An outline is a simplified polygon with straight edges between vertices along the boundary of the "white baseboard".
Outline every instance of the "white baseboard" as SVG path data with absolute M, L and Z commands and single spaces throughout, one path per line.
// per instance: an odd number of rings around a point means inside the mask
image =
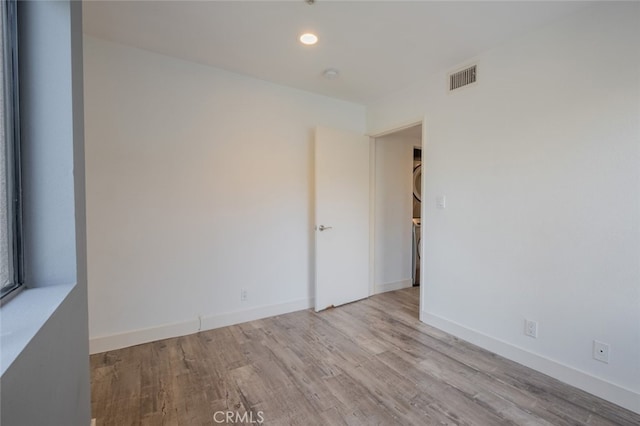
M 405 288 L 411 287 L 413 284 L 411 279 L 404 280 L 393 282 L 382 284 L 376 284 L 374 288 L 374 294 L 377 294 L 385 292 L 397 290 Z
M 139 329 L 111 335 L 90 338 L 89 346 L 90 354 L 99 353 L 137 345 L 163 339 L 181 336 L 195 333 L 199 331 L 200 320 L 195 319 L 178 323 L 169 324 L 143 329 Z
M 187 335 L 198 332 L 259 319 L 306 309 L 313 307 L 313 299 L 301 299 L 274 305 L 260 306 L 244 310 L 206 316 L 178 323 L 161 325 L 156 327 L 141 329 L 110 335 L 90 338 L 90 354 L 99 353 L 123 348 L 159 340 Z
M 215 315 L 205 316 L 202 317 L 202 323 L 201 327 L 203 331 L 227 326 L 264 318 L 312 308 L 314 305 L 314 299 L 301 299 L 274 305 L 261 306 L 245 310 Z
M 640 393 L 609 382 L 558 362 L 530 352 L 521 348 L 471 329 L 444 318 L 421 311 L 420 320 L 425 323 L 506 358 L 538 371 L 632 411 L 640 414 Z

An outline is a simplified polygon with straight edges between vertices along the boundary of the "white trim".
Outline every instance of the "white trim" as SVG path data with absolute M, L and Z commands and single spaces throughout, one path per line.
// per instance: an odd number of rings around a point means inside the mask
M 91 338 L 89 344 L 90 354 L 94 354 L 119 349 L 163 339 L 182 336 L 198 332 L 199 325 L 199 319 L 192 320 L 142 329 L 133 330 L 122 333 Z
M 423 254 L 420 257 L 420 279 L 419 300 L 420 320 L 422 320 L 422 312 L 425 305 L 424 300 L 428 291 L 425 276 L 426 267 L 425 266 L 425 261 L 427 254 L 425 249 L 424 251 L 425 237 L 425 229 L 428 224 L 425 220 L 426 216 L 426 204 L 428 200 L 426 192 L 426 176 L 425 169 L 428 173 L 428 170 L 425 166 L 425 161 L 427 138 L 427 118 L 426 114 L 422 119 L 421 153 L 422 154 L 421 163 L 422 167 L 421 196 L 420 217 L 421 217 L 420 240 L 421 247 L 419 251 Z
M 373 138 L 379 138 L 385 136 L 419 125 L 423 125 L 423 119 L 422 117 L 416 118 L 408 121 L 397 124 L 392 127 L 388 127 L 384 129 L 380 130 L 375 130 L 377 131 L 367 133 L 367 135 Z
M 314 307 L 314 299 L 301 299 L 279 304 L 261 306 L 250 309 L 215 315 L 203 316 L 201 320 L 201 330 L 203 331 L 227 326 L 269 317 L 312 308 Z
M 369 296 L 376 294 L 375 275 L 375 225 L 376 181 L 376 151 L 377 139 L 373 137 L 370 137 L 370 156 L 369 179 Z
M 408 279 L 399 281 L 382 284 L 375 284 L 375 294 L 407 288 L 412 286 L 413 284 L 411 279 Z
M 421 311 L 420 316 L 421 321 L 471 343 L 511 360 L 538 371 L 632 411 L 640 414 L 640 393 L 620 386 L 556 361 L 531 352 L 507 342 L 500 340 L 441 317 Z
M 248 309 L 214 315 L 204 316 L 181 322 L 142 329 L 129 331 L 122 333 L 97 337 L 90 339 L 90 353 L 92 354 L 104 352 L 169 338 L 183 336 L 207 330 L 283 314 L 306 309 L 312 308 L 314 304 L 314 299 L 300 299 L 293 301 L 271 305 L 260 306 Z

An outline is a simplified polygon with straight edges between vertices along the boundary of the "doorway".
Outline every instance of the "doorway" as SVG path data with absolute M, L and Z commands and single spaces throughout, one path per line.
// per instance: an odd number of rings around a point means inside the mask
M 422 122 L 410 126 L 373 137 L 372 185 L 373 189 L 373 247 L 372 294 L 412 287 L 420 282 L 420 238 L 422 226 L 421 210 L 422 150 Z
M 412 234 L 412 280 L 413 286 L 420 286 L 421 255 L 422 253 L 421 246 L 421 225 L 422 183 L 422 150 L 421 146 L 414 146 L 413 153 L 412 186 L 413 203 Z

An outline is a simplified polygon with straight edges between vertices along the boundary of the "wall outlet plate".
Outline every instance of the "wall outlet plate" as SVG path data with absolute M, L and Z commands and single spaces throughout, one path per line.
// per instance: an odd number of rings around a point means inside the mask
M 536 321 L 526 320 L 525 318 L 525 327 L 524 331 L 525 335 L 529 336 L 533 338 L 537 338 L 538 336 L 538 324 Z
M 610 348 L 609 344 L 594 340 L 593 343 L 593 358 L 597 360 L 605 363 L 609 363 Z
M 247 289 L 243 289 L 245 288 L 241 289 L 240 300 L 242 301 L 246 301 L 248 296 L 248 294 Z

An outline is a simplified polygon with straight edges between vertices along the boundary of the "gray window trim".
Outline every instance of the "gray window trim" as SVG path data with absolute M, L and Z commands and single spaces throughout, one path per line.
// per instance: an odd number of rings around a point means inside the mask
M 22 221 L 22 206 L 20 146 L 20 123 L 18 63 L 18 51 L 17 0 L 9 0 L 2 3 L 3 10 L 2 17 L 5 22 L 3 27 L 5 30 L 3 47 L 6 63 L 4 71 L 5 103 L 4 107 L 5 133 L 7 144 L 7 182 L 10 201 L 7 206 L 9 210 L 8 218 L 10 231 L 11 254 L 13 283 L 0 288 L 0 297 L 5 304 L 10 293 L 14 295 L 24 281 L 23 276 Z

